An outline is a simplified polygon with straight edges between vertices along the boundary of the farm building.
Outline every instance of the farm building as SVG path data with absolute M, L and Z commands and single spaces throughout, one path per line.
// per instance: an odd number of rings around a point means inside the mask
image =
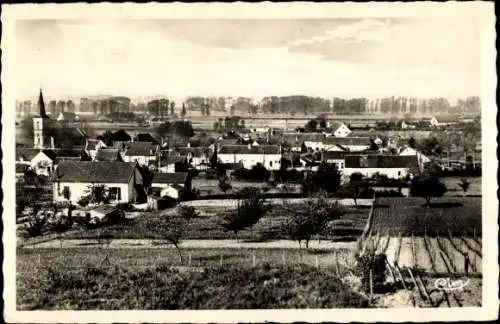
M 89 156 L 93 159 L 94 159 L 97 153 L 100 149 L 105 148 L 107 147 L 105 143 L 102 140 L 98 139 L 88 139 L 86 143 L 85 150 Z
M 193 167 L 198 170 L 205 170 L 208 168 L 210 156 L 209 148 L 195 147 L 178 147 L 180 148 L 175 148 L 173 154 L 178 154 L 186 157 L 189 164 Z
M 331 129 L 331 134 L 335 137 L 345 137 L 350 135 L 351 131 L 344 123 L 340 122 L 327 122 L 327 128 Z
M 324 139 L 323 143 L 323 147 L 325 151 L 361 151 L 369 149 L 371 146 L 371 141 L 369 137 L 329 137 Z
M 186 156 L 176 155 L 162 156 L 158 169 L 158 172 L 165 173 L 173 173 L 178 172 L 187 171 L 188 167 L 189 167 Z M 151 164 L 154 165 L 156 164 Z
M 161 197 L 167 196 L 175 199 L 179 199 L 182 195 L 185 190 L 190 190 L 191 185 L 188 173 L 179 172 L 177 173 L 158 173 L 154 174 L 152 181 L 151 188 L 151 192 Z
M 345 157 L 345 167 L 342 174 L 347 177 L 354 173 L 360 173 L 367 177 L 371 177 L 374 175 L 379 174 L 383 176 L 386 176 L 391 179 L 402 179 L 418 173 L 419 171 L 418 161 L 416 156 L 384 155 L 349 155 Z
M 218 153 L 218 158 L 221 163 L 228 164 L 232 163 L 236 164 L 241 162 L 244 168 L 250 169 L 251 168 L 259 163 L 268 169 L 273 170 L 279 170 L 281 163 L 281 150 L 279 145 L 264 145 L 254 146 L 250 145 L 239 145 L 223 146 Z
M 118 162 L 124 162 L 122 155 L 119 149 L 109 148 L 103 148 L 99 150 L 98 150 L 94 158 L 94 161 L 99 161 Z
M 305 145 L 305 147 L 314 151 L 321 150 L 323 149 L 323 142 L 325 135 L 321 133 L 284 133 L 281 137 L 282 143 L 286 143 L 290 146 L 292 151 L 301 151 L 302 146 Z
M 150 142 L 114 142 L 114 148 L 120 149 L 122 152 L 123 160 L 126 162 L 137 162 L 140 166 L 149 165 L 150 161 L 156 161 L 159 150 L 159 146 Z
M 425 165 L 431 161 L 429 157 L 426 156 L 420 152 L 410 147 L 405 147 L 407 148 L 403 148 L 399 155 L 402 156 L 416 156 L 420 170 L 421 171 L 425 170 L 424 169 Z
M 71 202 L 76 204 L 81 198 L 88 195 L 90 186 L 104 186 L 108 189 L 111 202 L 116 203 L 135 202 L 144 198 L 145 194 L 143 187 L 143 180 L 141 172 L 139 171 L 137 163 L 114 162 L 102 161 L 62 161 L 57 165 L 53 178 L 53 198 L 54 202 L 61 202 L 66 201 L 64 194 L 65 188 L 69 189 Z

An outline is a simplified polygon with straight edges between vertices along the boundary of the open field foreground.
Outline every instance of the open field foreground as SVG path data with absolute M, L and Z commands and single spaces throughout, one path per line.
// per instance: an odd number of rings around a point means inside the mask
M 350 287 L 342 282 L 335 273 L 322 267 L 307 266 L 307 259 L 321 258 L 322 262 L 327 262 L 325 255 L 303 254 L 304 262 L 299 266 L 300 254 L 294 251 L 279 250 L 241 251 L 225 250 L 203 251 L 197 250 L 183 251 L 185 257 L 190 256 L 184 263 L 191 262 L 197 267 L 181 268 L 170 268 L 181 261 L 175 250 L 109 250 L 105 253 L 88 250 L 42 250 L 20 251 L 18 255 L 17 302 L 19 309 L 186 309 L 303 308 L 368 307 L 366 297 L 352 291 Z M 263 263 L 281 263 L 284 255 L 286 263 L 278 268 L 270 268 Z M 201 268 L 207 264 L 214 265 L 208 268 Z M 223 267 L 219 264 L 222 255 Z

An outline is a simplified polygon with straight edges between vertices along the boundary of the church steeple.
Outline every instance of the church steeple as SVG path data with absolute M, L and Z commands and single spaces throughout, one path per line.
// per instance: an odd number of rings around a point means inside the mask
M 40 89 L 39 97 L 38 102 L 39 111 L 40 117 L 44 118 L 48 118 L 47 114 L 46 113 L 44 101 L 42 91 L 42 89 Z

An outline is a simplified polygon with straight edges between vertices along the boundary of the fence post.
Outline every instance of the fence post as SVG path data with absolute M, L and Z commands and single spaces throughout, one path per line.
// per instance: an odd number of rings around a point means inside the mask
M 220 257 L 220 265 L 222 268 L 223 264 L 223 254 L 221 254 Z
M 372 271 L 370 268 L 369 277 L 369 283 L 370 287 L 369 285 L 370 290 L 369 303 L 370 304 L 372 303 L 373 295 L 373 278 Z
M 256 265 L 256 259 L 255 252 L 253 252 L 252 257 L 252 262 L 254 268 Z
M 188 266 L 191 267 L 192 257 L 191 251 L 188 255 Z
M 318 256 L 315 256 L 315 265 L 317 269 L 319 267 Z
M 282 256 L 282 260 L 283 266 L 286 266 L 285 251 L 283 251 Z

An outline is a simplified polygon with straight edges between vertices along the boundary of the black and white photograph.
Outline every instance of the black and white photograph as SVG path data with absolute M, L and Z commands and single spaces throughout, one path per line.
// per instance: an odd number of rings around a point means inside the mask
M 402 320 L 493 319 L 498 316 L 497 200 L 495 26 L 493 2 L 372 4 L 299 3 L 209 4 L 2 5 L 2 116 L 4 259 L 6 322 L 125 321 L 224 322 L 338 320 Z M 168 311 L 184 311 L 171 316 Z

